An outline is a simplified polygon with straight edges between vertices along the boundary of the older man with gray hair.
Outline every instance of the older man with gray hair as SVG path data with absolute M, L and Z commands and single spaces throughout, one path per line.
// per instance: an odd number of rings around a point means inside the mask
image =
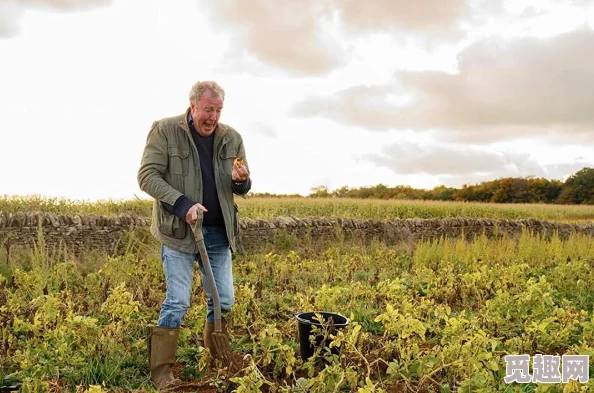
M 251 180 L 242 137 L 234 128 L 219 122 L 226 92 L 216 83 L 211 81 L 201 81 L 192 86 L 189 96 L 189 108 L 181 115 L 162 119 L 154 122 L 147 138 L 138 173 L 138 183 L 141 189 L 154 198 L 151 231 L 153 235 L 161 244 L 161 254 L 166 283 L 166 296 L 161 308 L 157 326 L 149 326 L 148 342 L 149 362 L 152 381 L 159 389 L 177 381 L 170 368 L 174 362 L 181 321 L 190 306 L 193 273 L 195 261 L 199 260 L 197 246 L 191 227 L 198 220 L 198 209 L 203 213 L 202 233 L 212 268 L 223 314 L 223 332 L 228 333 L 224 314 L 230 311 L 234 302 L 234 295 L 231 254 L 236 251 L 239 226 L 234 194 L 245 196 L 251 188 Z M 214 323 L 213 299 L 210 289 L 205 286 L 208 307 L 203 335 L 204 345 L 213 353 L 214 349 L 211 339 Z M 199 263 L 203 284 L 206 280 L 204 267 Z M 241 165 L 234 162 L 237 157 L 244 159 Z

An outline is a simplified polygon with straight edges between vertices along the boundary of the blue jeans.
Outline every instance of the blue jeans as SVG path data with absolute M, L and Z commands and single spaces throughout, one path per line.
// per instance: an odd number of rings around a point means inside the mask
M 162 305 L 157 326 L 163 327 L 176 328 L 181 326 L 181 321 L 190 306 L 190 299 L 192 291 L 192 280 L 195 261 L 198 257 L 201 275 L 207 298 L 207 321 L 214 323 L 214 311 L 211 291 L 208 286 L 203 265 L 197 254 L 186 253 L 162 245 L 161 254 L 166 282 L 166 297 Z M 216 284 L 223 314 L 230 311 L 234 303 L 234 285 L 233 281 L 231 252 L 224 226 L 203 226 L 202 230 L 206 247 Z

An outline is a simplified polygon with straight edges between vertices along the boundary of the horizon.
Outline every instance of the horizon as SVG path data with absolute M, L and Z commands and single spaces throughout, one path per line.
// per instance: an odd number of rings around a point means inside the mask
M 29 199 L 56 200 L 69 201 L 77 203 L 112 202 L 124 202 L 138 200 L 151 202 L 154 198 L 145 193 L 141 193 L 145 195 L 138 196 L 135 193 L 132 198 L 109 198 L 91 199 L 63 197 L 58 197 L 50 195 L 36 194 L 0 194 L 0 199 Z M 416 188 L 412 187 L 412 189 L 424 192 L 429 192 L 441 188 L 452 188 L 456 190 L 461 190 L 465 187 L 477 187 L 483 184 L 494 182 L 510 178 L 516 179 L 533 180 L 543 179 L 552 182 L 558 181 L 563 183 L 574 174 L 569 174 L 565 180 L 557 179 L 550 179 L 543 177 L 535 177 L 531 176 L 525 177 L 501 177 L 496 179 L 484 180 L 479 183 L 469 184 L 464 184 L 459 187 L 449 187 L 442 184 L 431 188 Z M 247 197 L 293 197 L 308 198 L 315 194 L 316 190 L 326 186 L 319 186 L 311 188 L 308 194 L 288 193 L 252 192 L 248 192 Z M 354 190 L 368 189 L 382 186 L 391 189 L 402 187 L 411 187 L 407 185 L 390 185 L 379 183 L 375 185 L 357 187 L 341 186 L 333 189 L 325 188 L 330 194 L 343 189 Z M 357 197 L 340 196 L 341 199 L 361 199 Z M 439 202 L 455 202 L 457 201 L 441 200 Z M 592 169 L 594 168 L 585 167 L 580 169 Z M 417 199 L 409 199 L 412 201 L 421 201 Z M 382 198 L 371 198 L 375 199 L 386 200 Z M 464 201 L 467 202 L 481 202 L 479 201 Z M 403 199 L 398 198 L 398 200 L 407 200 Z

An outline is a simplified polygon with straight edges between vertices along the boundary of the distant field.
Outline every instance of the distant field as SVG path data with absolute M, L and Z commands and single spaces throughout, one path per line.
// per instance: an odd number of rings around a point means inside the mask
M 245 199 L 237 197 L 236 200 L 240 210 L 241 217 L 252 218 L 269 219 L 280 216 L 310 217 L 317 216 L 369 219 L 441 218 L 448 217 L 498 218 L 507 219 L 536 218 L 534 219 L 567 222 L 581 222 L 594 220 L 594 205 L 502 204 L 400 200 L 338 199 L 281 198 L 251 198 Z M 134 214 L 142 216 L 150 216 L 152 201 L 147 199 L 127 200 L 113 200 L 90 202 L 30 196 L 32 197 L 0 197 L 0 211 L 13 212 L 29 212 L 40 211 L 63 215 L 92 214 L 111 216 L 119 214 Z

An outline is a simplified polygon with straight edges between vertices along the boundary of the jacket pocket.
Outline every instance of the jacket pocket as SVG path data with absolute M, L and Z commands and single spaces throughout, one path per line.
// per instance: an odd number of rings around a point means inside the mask
M 176 175 L 187 176 L 189 169 L 189 160 L 188 158 L 189 154 L 189 150 L 183 150 L 176 147 L 168 147 L 169 165 L 171 174 Z
M 223 171 L 226 175 L 231 176 L 232 174 L 233 164 L 235 157 L 236 159 L 237 151 L 232 145 L 228 144 L 220 151 L 219 155 L 220 161 Z
M 185 238 L 186 234 L 186 222 L 173 214 L 166 211 L 161 208 L 160 213 L 160 217 L 159 230 L 162 234 L 172 238 L 181 239 Z

